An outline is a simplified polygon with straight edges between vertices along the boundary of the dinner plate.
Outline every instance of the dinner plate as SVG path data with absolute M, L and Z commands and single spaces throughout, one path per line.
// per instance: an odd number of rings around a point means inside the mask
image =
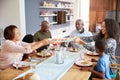
M 98 56 L 99 54 L 95 52 L 87 51 L 89 52 L 86 52 L 87 55 L 94 56 Z
M 37 57 L 38 56 L 42 57 L 44 55 L 40 53 L 37 53 Z M 47 57 L 51 56 L 52 54 L 51 53 L 47 53 L 46 56 Z
M 78 52 L 80 50 L 76 48 L 77 49 L 70 48 L 66 49 L 71 52 Z
M 79 60 L 75 62 L 76 65 L 81 66 L 92 66 L 93 63 L 90 61 L 85 62 L 85 60 Z
M 19 62 L 15 62 L 13 65 L 13 67 L 17 68 L 16 67 L 20 68 L 25 67 L 29 67 L 30 66 L 30 62 L 21 61 Z

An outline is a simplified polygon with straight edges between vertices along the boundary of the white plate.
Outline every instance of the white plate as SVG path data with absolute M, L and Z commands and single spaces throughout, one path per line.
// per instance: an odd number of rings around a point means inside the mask
M 30 62 L 21 61 L 19 62 L 15 62 L 13 65 L 13 67 L 17 67 L 18 65 L 18 68 L 26 67 L 30 66 Z
M 85 53 L 89 55 L 92 56 L 98 56 L 99 54 L 95 52 L 94 52 L 89 51 Z
M 78 52 L 80 50 L 76 48 L 76 50 L 73 50 L 73 48 L 68 48 L 67 50 L 71 52 Z
M 44 54 L 37 53 L 37 57 L 38 56 L 42 57 L 43 55 Z M 51 53 L 47 53 L 46 56 L 47 57 L 51 56 L 52 54 Z
M 92 62 L 88 61 L 87 63 L 83 63 L 86 61 L 82 60 L 79 60 L 75 62 L 76 65 L 81 66 L 92 66 Z

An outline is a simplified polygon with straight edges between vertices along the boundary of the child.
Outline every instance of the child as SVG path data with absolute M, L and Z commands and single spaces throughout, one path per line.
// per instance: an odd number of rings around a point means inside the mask
M 84 67 L 80 69 L 84 70 L 82 69 L 87 70 L 92 72 L 91 78 L 94 77 L 102 78 L 103 80 L 103 78 L 108 80 L 111 79 L 110 74 L 110 63 L 109 56 L 104 53 L 105 49 L 106 51 L 107 45 L 105 42 L 106 41 L 100 40 L 98 41 L 96 41 L 95 44 L 95 49 L 98 54 L 99 52 L 99 59 L 96 66 L 93 68 L 95 69 L 93 69 L 89 67 Z M 92 59 L 92 61 L 97 61 L 93 59 Z

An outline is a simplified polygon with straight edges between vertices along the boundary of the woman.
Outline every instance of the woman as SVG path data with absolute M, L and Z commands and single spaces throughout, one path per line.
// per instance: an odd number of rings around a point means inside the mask
M 117 62 L 115 56 L 115 52 L 117 44 L 117 43 L 119 40 L 119 25 L 115 20 L 111 19 L 106 19 L 102 22 L 101 31 L 102 32 L 98 33 L 100 34 L 95 37 L 94 36 L 94 40 L 98 40 L 102 39 L 102 40 L 106 41 L 106 42 L 108 46 L 107 50 L 104 52 L 108 54 L 110 58 L 110 62 L 112 63 L 116 63 Z M 77 43 L 78 41 L 82 44 L 85 44 L 83 45 L 88 47 L 90 46 L 86 46 L 88 45 L 83 41 L 80 39 L 76 39 Z
M 38 48 L 42 46 L 47 45 L 49 44 L 49 40 L 46 39 L 38 42 L 31 43 L 27 43 L 20 41 L 20 34 L 18 29 L 15 25 L 11 25 L 7 27 L 6 27 L 4 31 L 4 38 L 6 39 L 3 43 L 0 55 L 0 69 L 5 69 L 9 67 L 14 63 L 22 60 L 23 54 L 24 53 L 28 53 L 28 54 L 32 52 L 32 51 L 37 49 Z

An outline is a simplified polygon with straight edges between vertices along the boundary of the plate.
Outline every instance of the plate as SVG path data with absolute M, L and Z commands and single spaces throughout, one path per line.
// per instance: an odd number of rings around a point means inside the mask
M 17 68 L 16 67 L 20 68 L 25 67 L 29 67 L 30 66 L 30 62 L 21 61 L 19 62 L 15 62 L 13 65 L 13 67 Z
M 78 52 L 80 50 L 76 48 L 75 49 L 71 48 L 70 48 L 68 48 L 68 51 L 73 52 Z
M 37 56 L 42 57 L 44 56 L 44 54 L 38 53 L 37 52 Z M 47 53 L 46 56 L 47 57 L 51 56 L 52 54 L 51 53 Z
M 74 63 L 78 66 L 83 66 L 81 67 L 86 66 L 92 66 L 93 63 L 88 60 L 88 61 L 83 60 L 79 60 Z
M 98 56 L 99 54 L 95 52 L 88 51 L 86 54 L 92 56 Z

